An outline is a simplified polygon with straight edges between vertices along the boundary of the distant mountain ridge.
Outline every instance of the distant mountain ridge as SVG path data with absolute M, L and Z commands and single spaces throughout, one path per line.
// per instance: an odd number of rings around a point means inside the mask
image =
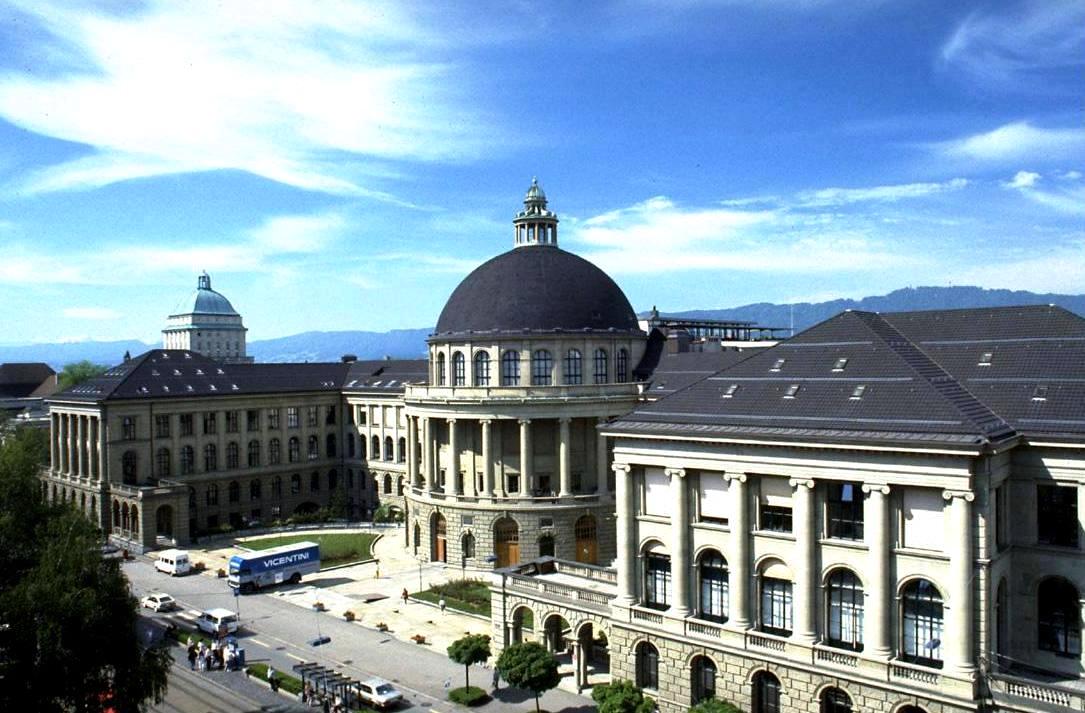
M 1046 304 L 1058 305 L 1081 316 L 1085 316 L 1085 295 L 1039 294 L 1031 292 L 961 286 L 957 287 L 923 287 L 899 289 L 882 296 L 872 296 L 857 300 L 843 299 L 824 302 L 787 304 L 757 303 L 723 309 L 665 312 L 666 316 L 697 319 L 748 321 L 762 326 L 788 328 L 793 322 L 796 333 L 848 309 L 882 312 Z M 426 336 L 433 332 L 432 328 L 391 330 L 387 332 L 347 331 L 313 331 L 274 339 L 251 341 L 247 352 L 261 362 L 298 362 L 337 361 L 345 354 L 353 354 L 360 359 L 401 358 L 426 358 Z M 120 340 L 107 342 L 80 342 L 7 346 L 0 346 L 0 362 L 46 362 L 58 371 L 66 364 L 86 359 L 96 363 L 112 365 L 121 361 L 126 350 L 135 355 L 159 346 L 134 340 Z

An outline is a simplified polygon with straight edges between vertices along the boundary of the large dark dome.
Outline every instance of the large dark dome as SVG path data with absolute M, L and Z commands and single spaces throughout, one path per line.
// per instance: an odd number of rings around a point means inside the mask
M 639 331 L 636 315 L 624 294 L 612 279 L 592 263 L 552 245 L 532 245 L 519 247 L 493 258 L 477 268 L 460 283 L 447 302 L 440 316 L 434 336 L 439 338 L 473 332 L 524 333 L 528 332 Z

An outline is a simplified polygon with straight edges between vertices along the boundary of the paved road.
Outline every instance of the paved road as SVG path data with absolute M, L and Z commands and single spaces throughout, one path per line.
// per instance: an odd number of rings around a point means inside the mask
M 189 671 L 187 662 L 180 661 L 172 668 L 168 692 L 163 701 L 150 707 L 151 713 L 235 713 L 239 712 L 311 713 L 311 709 L 293 703 L 251 681 L 245 680 L 244 675 L 227 674 L 218 672 L 200 674 Z
M 400 711 L 451 711 L 456 708 L 446 698 L 446 682 L 453 687 L 462 685 L 464 668 L 448 659 L 445 652 L 401 641 L 377 631 L 290 603 L 291 597 L 299 597 L 308 585 L 286 586 L 263 593 L 235 598 L 224 580 L 205 575 L 172 578 L 153 569 L 149 560 L 135 559 L 123 565 L 137 598 L 151 591 L 167 591 L 187 609 L 196 610 L 220 607 L 236 610 L 240 606 L 242 629 L 238 636 L 239 644 L 245 648 L 247 662 L 269 662 L 278 670 L 290 673 L 294 664 L 303 661 L 315 662 L 361 680 L 376 675 L 391 681 L 404 693 L 408 703 Z M 589 699 L 559 689 L 544 694 L 540 704 L 549 711 L 586 711 L 595 709 Z M 535 708 L 533 698 L 525 692 L 503 688 L 483 709 L 488 712 L 521 711 Z M 472 683 L 488 686 L 491 671 L 473 666 Z M 313 648 L 305 643 L 319 635 L 331 636 L 331 643 Z M 169 618 L 146 610 L 148 617 Z

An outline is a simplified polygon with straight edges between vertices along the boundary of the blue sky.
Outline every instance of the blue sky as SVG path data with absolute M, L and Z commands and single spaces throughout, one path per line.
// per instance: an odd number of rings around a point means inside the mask
M 512 246 L 511 218 L 536 174 L 561 218 L 560 243 L 612 273 L 638 311 L 656 305 L 664 311 L 881 294 L 903 286 L 961 284 L 1080 293 L 1085 283 L 1085 3 L 1068 1 L 764 0 L 436 3 L 214 1 L 121 3 L 0 1 L 0 342 L 135 338 L 157 340 L 166 316 L 193 287 L 202 268 L 244 316 L 251 340 L 313 330 L 384 329 L 433 325 L 448 294 L 472 268 Z

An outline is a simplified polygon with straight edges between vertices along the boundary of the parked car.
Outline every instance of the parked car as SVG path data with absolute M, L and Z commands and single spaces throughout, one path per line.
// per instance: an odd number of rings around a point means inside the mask
M 175 599 L 168 594 L 159 592 L 160 593 L 151 593 L 141 599 L 141 606 L 145 608 L 149 608 L 156 612 L 170 611 L 177 608 L 177 603 Z
M 402 701 L 403 697 L 402 693 L 393 687 L 389 682 L 379 678 L 371 678 L 356 684 L 362 703 L 381 709 L 388 709 L 394 707 Z
M 159 553 L 154 564 L 155 569 L 173 576 L 179 576 L 187 574 L 192 568 L 188 552 L 186 551 L 174 549 L 168 549 Z
M 239 625 L 238 615 L 233 611 L 221 608 L 216 608 L 202 612 L 196 620 L 196 625 L 200 630 L 212 635 L 223 635 L 237 632 Z

